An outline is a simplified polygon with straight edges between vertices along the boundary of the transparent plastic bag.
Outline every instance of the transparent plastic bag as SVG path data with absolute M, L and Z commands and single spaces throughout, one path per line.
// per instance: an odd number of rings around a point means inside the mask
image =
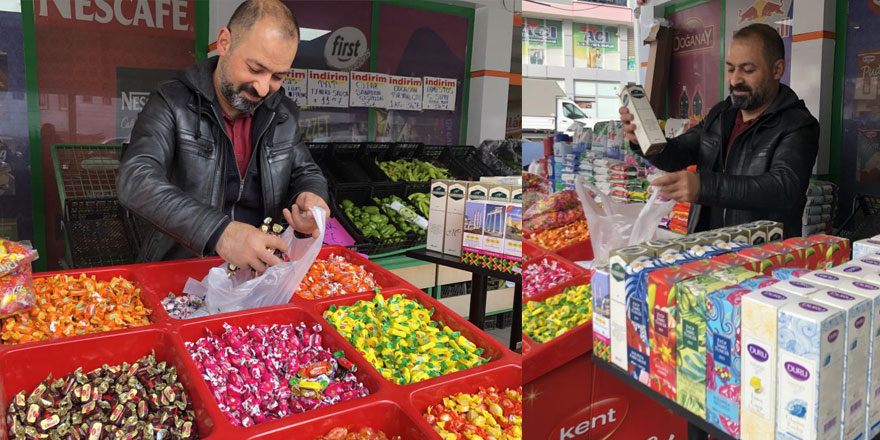
M 661 219 L 667 216 L 677 202 L 673 200 L 667 201 L 659 201 L 659 191 L 654 191 L 646 203 L 622 203 L 614 201 L 612 196 L 602 191 L 582 177 L 578 177 L 575 181 L 576 190 L 584 211 L 588 223 L 595 260 L 599 264 L 607 264 L 609 255 L 612 250 L 638 244 L 652 239 L 656 233 Z M 594 193 L 601 201 L 601 207 L 589 193 Z
M 288 244 L 287 261 L 267 269 L 265 273 L 255 278 L 249 279 L 250 271 L 240 270 L 232 277 L 227 276 L 227 264 L 212 268 L 201 282 L 190 278 L 183 289 L 183 293 L 205 298 L 205 308 L 209 314 L 223 313 L 284 304 L 288 303 L 304 277 L 316 259 L 321 249 L 325 230 L 325 218 L 324 210 L 314 206 L 311 211 L 321 232 L 317 238 L 310 237 L 302 239 L 295 238 L 293 228 L 287 228 L 280 237 Z

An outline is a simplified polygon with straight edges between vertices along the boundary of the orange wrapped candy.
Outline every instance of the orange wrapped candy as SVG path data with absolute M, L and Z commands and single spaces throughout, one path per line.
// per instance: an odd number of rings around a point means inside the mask
M 401 440 L 400 436 L 389 437 L 384 432 L 374 430 L 371 428 L 363 428 L 359 431 L 343 427 L 338 427 L 331 430 L 327 435 L 318 437 L 314 440 Z
M 37 279 L 33 281 L 36 298 L 35 307 L 27 311 L 0 321 L 2 328 L 0 339 L 7 344 L 13 344 L 61 338 L 149 325 L 149 316 L 151 312 L 143 303 L 140 297 L 140 289 L 128 280 L 120 277 L 108 281 L 96 281 L 95 276 L 89 277 L 82 273 L 80 276 L 62 275 Z
M 547 250 L 555 250 L 589 239 L 589 232 L 586 220 L 581 220 L 574 223 L 561 227 L 544 231 L 533 235 L 529 239 L 541 247 Z
M 321 299 L 363 292 L 369 292 L 381 287 L 375 281 L 372 274 L 362 266 L 352 264 L 343 256 L 331 255 L 328 259 L 315 261 L 297 289 L 296 293 L 299 297 L 307 299 Z

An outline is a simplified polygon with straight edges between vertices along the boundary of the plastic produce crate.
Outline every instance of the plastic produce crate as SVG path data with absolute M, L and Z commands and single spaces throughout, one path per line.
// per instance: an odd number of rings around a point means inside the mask
M 444 168 L 448 169 L 449 173 L 454 179 L 459 180 L 478 181 L 481 175 L 478 171 L 472 169 L 468 166 L 454 159 L 452 154 L 448 145 L 423 145 L 422 149 L 418 157 L 419 159 L 427 161 Z
M 331 204 L 331 215 L 338 220 L 346 230 L 355 240 L 355 245 L 349 247 L 359 252 L 369 255 L 383 254 L 426 244 L 426 235 L 415 233 L 409 233 L 383 238 L 365 237 L 339 206 L 343 200 L 351 200 L 357 207 L 376 206 L 372 199 L 375 197 L 382 198 L 394 195 L 406 199 L 406 184 L 390 183 L 377 183 L 368 185 L 362 184 L 355 187 L 339 187 L 335 192 L 335 196 Z
M 455 162 L 473 174 L 480 176 L 493 176 L 495 173 L 488 165 L 484 164 L 477 153 L 476 149 L 472 146 L 466 145 L 456 146 L 447 146 L 447 154 L 451 155 L 451 160 Z
M 329 168 L 331 143 L 307 143 L 307 146 L 312 157 L 321 170 L 327 180 L 329 185 L 335 185 L 339 181 Z
M 115 145 L 77 145 L 60 144 L 50 147 L 63 216 L 63 228 L 66 239 L 67 264 L 74 268 L 83 268 L 133 263 L 139 248 L 138 236 L 124 209 L 118 204 L 116 186 L 121 146 Z
M 373 161 L 367 159 L 365 152 L 365 145 L 358 143 L 334 143 L 331 148 L 328 160 L 328 167 L 337 179 L 339 184 L 347 183 L 358 184 L 362 184 L 366 182 L 385 182 L 390 181 L 385 174 Z
M 202 439 L 311 439 L 338 426 L 358 428 L 367 426 L 409 439 L 441 439 L 421 417 L 428 404 L 437 403 L 446 395 L 461 391 L 475 392 L 479 386 L 513 387 L 519 384 L 521 358 L 437 301 L 401 280 L 401 287 L 384 289 L 385 297 L 404 292 L 435 311 L 434 316 L 485 349 L 484 355 L 493 358 L 488 364 L 406 386 L 399 386 L 386 380 L 323 318 L 322 313 L 332 304 L 349 304 L 361 299 L 372 299 L 372 293 L 310 301 L 294 296 L 290 304 L 186 320 L 170 320 L 157 302 L 170 291 L 179 292 L 189 277 L 201 279 L 209 269 L 222 263 L 219 257 L 133 265 L 81 271 L 58 272 L 74 275 L 84 272 L 105 281 L 119 275 L 139 284 L 145 304 L 154 309 L 151 326 L 42 342 L 0 347 L 0 362 L 18 367 L 0 371 L 0 411 L 6 410 L 11 396 L 22 390 L 30 391 L 50 373 L 56 378 L 82 366 L 86 371 L 107 364 L 130 362 L 154 351 L 160 361 L 166 361 L 178 368 L 180 380 L 192 399 Z M 326 408 L 287 417 L 247 428 L 234 427 L 226 420 L 184 345 L 185 341 L 195 340 L 205 335 L 207 328 L 219 333 L 224 322 L 239 326 L 254 324 L 321 323 L 325 345 L 332 350 L 342 350 L 350 360 L 359 366 L 358 376 L 372 393 L 368 396 Z M 389 280 L 397 277 L 377 266 L 369 268 L 378 279 Z M 337 246 L 323 248 L 319 258 L 333 253 L 350 252 Z M 0 428 L 5 419 L 0 412 Z M 38 276 L 48 276 L 56 273 L 43 273 Z
M 529 382 L 559 367 L 581 355 L 592 350 L 592 319 L 545 343 L 539 343 L 533 340 L 524 331 L 522 336 L 524 348 L 527 344 L 530 348 L 527 354 L 523 349 L 523 365 L 526 372 L 523 377 L 523 383 Z M 561 285 L 529 298 L 524 298 L 524 304 L 535 301 L 544 301 L 563 292 L 566 288 L 590 284 L 591 274 L 587 274 L 578 277 Z

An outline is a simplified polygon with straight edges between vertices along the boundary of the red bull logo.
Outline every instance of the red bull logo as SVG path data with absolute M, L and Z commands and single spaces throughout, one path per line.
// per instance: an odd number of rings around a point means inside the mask
M 774 15 L 786 15 L 783 7 L 784 5 L 784 0 L 780 0 L 776 3 L 772 1 L 762 0 L 754 2 L 750 7 L 744 10 L 738 10 L 738 24 L 742 24 L 747 22 L 752 23 L 762 23 Z

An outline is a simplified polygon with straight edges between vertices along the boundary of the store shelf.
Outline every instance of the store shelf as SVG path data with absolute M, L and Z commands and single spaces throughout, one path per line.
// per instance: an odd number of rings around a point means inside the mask
M 482 275 L 507 281 L 517 282 L 521 282 L 521 275 L 517 274 L 509 273 L 483 268 L 467 264 L 461 261 L 462 258 L 422 249 L 407 252 L 407 256 L 442 265 Z
M 689 424 L 689 434 L 688 438 L 701 438 L 700 434 L 703 434 L 702 439 L 707 434 L 718 440 L 734 440 L 733 437 L 725 433 L 702 418 L 687 410 L 675 402 L 654 391 L 637 380 L 629 376 L 627 372 L 593 355 L 592 362 L 597 366 L 662 406 L 670 410 L 677 415 L 685 419 Z
M 506 289 L 491 290 L 487 292 L 487 298 L 486 315 L 488 316 L 493 314 L 502 313 L 510 310 L 513 303 L 514 288 L 504 288 Z M 439 301 L 467 320 L 471 297 L 469 294 L 446 298 L 441 298 Z

